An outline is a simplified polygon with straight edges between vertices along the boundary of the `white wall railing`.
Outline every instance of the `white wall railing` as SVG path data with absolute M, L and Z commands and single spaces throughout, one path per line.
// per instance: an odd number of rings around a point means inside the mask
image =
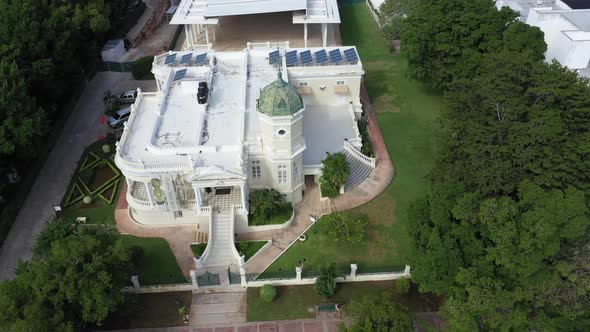
M 208 236 L 209 240 L 205 249 L 201 257 L 195 259 L 196 268 L 199 269 L 203 267 L 204 267 L 204 263 L 206 260 L 211 250 L 212 245 L 213 233 L 213 215 L 211 212 L 210 206 L 209 209 L 209 214 L 208 212 L 209 217 Z
M 303 174 L 306 175 L 321 175 L 323 166 L 324 165 L 321 164 L 317 165 L 304 165 L 303 168 Z
M 252 49 L 258 49 L 277 48 L 289 48 L 290 46 L 289 41 L 281 42 L 273 42 L 267 41 L 269 42 L 247 42 L 247 48 Z
M 344 144 L 344 150 L 348 152 L 354 157 L 364 163 L 374 168 L 376 167 L 376 158 L 372 158 L 365 155 L 351 144 L 347 141 L 345 141 Z
M 237 250 L 235 246 L 235 220 L 236 206 L 233 206 L 233 210 L 230 217 L 231 218 L 230 222 L 230 226 L 231 242 L 232 253 L 236 259 L 239 263 L 239 266 L 242 267 L 245 263 L 245 256 L 241 256 Z

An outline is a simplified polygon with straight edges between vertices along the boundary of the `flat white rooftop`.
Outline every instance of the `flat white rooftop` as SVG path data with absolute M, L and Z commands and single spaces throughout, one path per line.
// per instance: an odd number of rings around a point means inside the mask
M 314 23 L 340 23 L 337 0 L 181 0 L 181 1 L 170 23 L 171 24 L 217 24 L 219 17 L 227 16 L 257 14 L 278 12 L 293 11 L 293 24 Z

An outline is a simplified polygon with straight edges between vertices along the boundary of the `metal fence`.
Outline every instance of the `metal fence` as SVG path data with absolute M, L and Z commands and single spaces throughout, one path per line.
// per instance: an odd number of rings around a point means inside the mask
M 257 281 L 274 280 L 291 279 L 295 279 L 296 277 L 296 273 L 294 269 L 292 270 L 294 271 L 287 271 L 269 272 L 265 272 L 261 274 L 254 274 L 256 275 L 248 274 L 247 277 L 247 281 Z
M 132 71 L 134 62 L 102 62 L 102 67 L 103 71 L 124 72 L 130 72 Z

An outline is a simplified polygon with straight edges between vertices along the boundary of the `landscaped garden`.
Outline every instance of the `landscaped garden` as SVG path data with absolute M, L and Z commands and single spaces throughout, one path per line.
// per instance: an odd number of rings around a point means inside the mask
M 236 241 L 235 244 L 237 250 L 240 254 L 245 256 L 245 261 L 247 261 L 259 251 L 268 241 Z M 191 245 L 191 248 L 195 257 L 199 258 L 203 253 L 206 249 L 207 243 L 199 243 Z
M 424 193 L 426 189 L 426 176 L 433 163 L 436 126 L 435 121 L 440 111 L 442 100 L 440 93 L 429 89 L 425 85 L 407 78 L 407 62 L 402 56 L 392 54 L 386 45 L 378 28 L 372 20 L 365 3 L 340 6 L 342 45 L 356 45 L 365 71 L 365 83 L 391 158 L 395 167 L 396 174 L 394 179 L 384 192 L 370 202 L 348 212 L 354 215 L 365 215 L 369 218 L 366 230 L 366 244 L 343 245 L 325 241 L 320 235 L 319 228 L 323 218 L 306 233 L 308 239 L 304 242 L 297 242 L 274 263 L 269 267 L 268 272 L 291 271 L 301 262 L 304 267 L 315 267 L 327 261 L 334 261 L 339 267 L 346 268 L 352 263 L 358 264 L 360 271 L 396 270 L 402 268 L 406 264 L 410 246 L 410 237 L 407 231 L 408 218 L 407 213 L 410 202 Z
M 248 218 L 248 222 L 250 226 L 265 225 L 282 224 L 288 221 L 293 216 L 293 208 L 290 202 L 287 202 L 283 196 L 279 192 L 274 189 L 262 189 L 260 190 L 256 190 L 250 194 L 250 205 L 251 209 Z
M 102 224 L 115 225 L 114 215 L 124 177 L 114 163 L 115 146 L 110 139 L 103 139 L 89 145 L 83 153 L 62 202 L 62 211 L 59 217 L 71 223 L 84 224 L 78 227 L 89 227 L 93 224 Z M 178 283 L 186 281 L 167 242 L 161 238 L 142 238 L 129 235 L 121 235 L 122 241 L 125 246 L 130 248 L 138 247 L 142 250 L 134 249 L 134 254 L 139 252 L 137 259 L 137 265 L 133 273 L 139 276 L 141 285 Z M 75 220 L 80 218 L 87 218 L 82 223 Z
M 316 293 L 313 285 L 295 286 L 282 286 L 276 287 L 276 298 L 270 302 L 265 301 L 260 294 L 261 288 L 248 287 L 247 310 L 247 321 L 254 321 L 279 320 L 310 318 L 315 318 L 314 306 L 327 303 L 349 303 L 352 299 L 357 300 L 365 296 L 371 296 L 380 294 L 384 292 L 390 292 L 395 299 L 415 312 L 436 310 L 440 304 L 440 299 L 431 295 L 420 295 L 414 286 L 404 295 L 394 292 L 395 281 L 381 281 L 383 282 L 341 283 L 337 284 L 335 295 L 327 299 L 323 298 Z

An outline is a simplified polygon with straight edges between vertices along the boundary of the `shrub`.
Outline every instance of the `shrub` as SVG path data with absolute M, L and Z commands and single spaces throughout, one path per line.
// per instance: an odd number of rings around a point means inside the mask
M 403 279 L 396 279 L 395 282 L 395 288 L 397 293 L 403 295 L 408 293 L 409 292 L 411 283 L 410 284 L 410 279 L 406 278 L 401 278 Z
M 335 278 L 336 278 L 335 265 L 334 263 L 330 263 L 330 264 L 320 267 L 318 276 L 314 285 L 314 289 L 318 295 L 327 298 L 333 296 L 335 292 L 336 285 Z
M 322 194 L 326 193 L 327 197 L 334 197 L 338 195 L 340 187 L 344 185 L 350 174 L 350 170 L 343 153 L 336 153 L 332 154 L 328 153 L 326 157 L 322 162 L 323 166 L 322 171 L 322 175 L 320 178 L 320 182 L 322 189 Z
M 250 196 L 250 203 L 251 213 L 256 217 L 265 219 L 269 219 L 276 215 L 280 213 L 284 207 L 286 202 L 284 197 L 280 193 L 274 189 L 263 189 L 254 191 Z
M 79 173 L 79 178 L 84 184 L 89 185 L 91 184 L 94 179 L 94 178 L 96 171 L 94 167 L 91 167 L 84 170 Z
M 324 236 L 329 241 L 345 244 L 350 243 L 362 244 L 365 243 L 365 229 L 368 222 L 368 218 L 366 215 L 354 216 L 346 212 L 338 212 L 323 217 L 320 230 Z
M 153 56 L 149 56 L 138 59 L 134 62 L 132 66 L 132 75 L 135 80 L 146 80 L 153 79 L 153 75 L 151 72 L 152 65 L 154 58 Z
M 144 256 L 144 250 L 141 246 L 135 245 L 133 246 L 132 246 L 130 250 L 131 252 L 131 260 L 134 265 L 135 266 L 139 266 L 139 265 L 141 261 Z
M 271 285 L 267 284 L 261 287 L 260 292 L 260 296 L 263 301 L 269 303 L 273 301 L 276 298 L 277 294 L 275 287 Z
M 87 204 L 91 204 L 93 200 L 91 196 L 85 196 L 83 199 L 83 203 L 89 205 Z

